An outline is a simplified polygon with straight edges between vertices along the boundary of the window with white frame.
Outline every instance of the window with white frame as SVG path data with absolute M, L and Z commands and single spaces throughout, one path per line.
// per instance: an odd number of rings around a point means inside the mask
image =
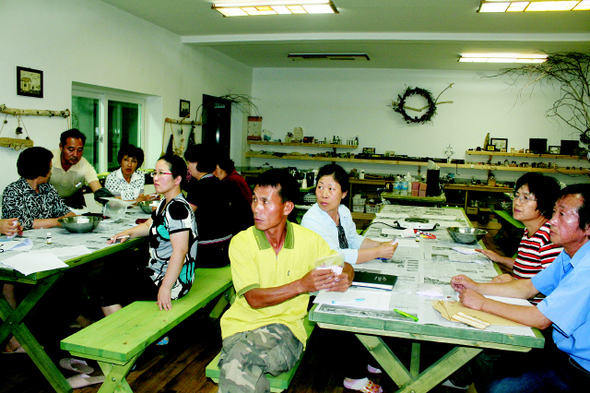
M 117 155 L 120 147 L 129 144 L 143 148 L 141 143 L 144 139 L 144 126 L 146 96 L 142 94 L 84 85 L 74 84 L 72 88 L 72 127 L 80 129 L 87 137 L 83 155 L 94 167 L 98 173 L 110 172 L 118 168 Z

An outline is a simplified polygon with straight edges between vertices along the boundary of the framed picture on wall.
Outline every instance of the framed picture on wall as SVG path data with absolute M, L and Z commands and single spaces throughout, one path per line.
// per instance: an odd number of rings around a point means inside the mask
M 35 97 L 39 98 L 43 98 L 43 71 L 17 66 L 17 95 Z
M 507 152 L 508 150 L 507 149 L 508 139 L 504 138 L 491 138 L 490 140 L 490 144 L 495 146 L 495 151 L 502 152 Z
M 560 154 L 561 150 L 561 147 L 559 146 L 549 146 L 548 151 L 549 154 L 556 154 L 556 155 Z
M 190 101 L 182 100 L 181 98 L 180 103 L 179 117 L 184 118 L 190 116 Z

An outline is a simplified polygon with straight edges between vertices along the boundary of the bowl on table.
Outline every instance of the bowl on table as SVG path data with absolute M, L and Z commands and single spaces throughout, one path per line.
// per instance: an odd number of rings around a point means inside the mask
M 143 201 L 138 203 L 138 204 L 143 212 L 147 214 L 152 214 L 153 210 L 158 206 L 159 202 L 160 201 Z
M 476 228 L 458 227 L 448 227 L 447 231 L 451 237 L 455 242 L 465 244 L 469 244 L 474 243 L 482 239 L 488 232 L 484 230 Z
M 93 216 L 74 216 L 72 217 L 59 218 L 58 221 L 61 225 L 63 227 L 70 232 L 75 233 L 84 233 L 93 231 L 98 225 L 102 219 L 101 217 Z

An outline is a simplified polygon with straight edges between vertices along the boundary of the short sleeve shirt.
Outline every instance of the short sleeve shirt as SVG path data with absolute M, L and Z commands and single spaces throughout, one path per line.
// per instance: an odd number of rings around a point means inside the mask
M 80 186 L 75 186 L 80 182 L 88 184 L 94 181 L 98 181 L 97 173 L 90 163 L 83 156 L 78 163 L 72 166 L 66 171 L 62 168 L 61 161 L 61 150 L 54 150 L 52 164 L 53 165 L 51 178 L 49 182 L 55 187 L 60 197 L 65 198 L 69 197 L 79 192 Z
M 356 228 L 349 209 L 345 205 L 340 205 L 338 209 L 338 213 L 340 217 L 340 224 L 343 228 L 347 239 L 349 248 L 345 249 L 340 249 L 338 234 L 338 229 L 333 219 L 315 203 L 304 215 L 302 219 L 301 225 L 317 233 L 326 240 L 332 249 L 344 253 L 344 261 L 350 264 L 355 264 L 358 258 L 358 252 L 365 238 L 356 232 Z
M 134 200 L 138 198 L 140 194 L 144 193 L 145 179 L 145 174 L 141 171 L 135 171 L 132 175 L 129 184 L 125 179 L 120 168 L 115 171 L 110 173 L 107 177 L 105 182 L 105 186 L 115 197 L 119 197 L 123 200 Z
M 18 218 L 24 230 L 32 229 L 34 220 L 39 219 L 58 218 L 70 213 L 71 210 L 64 203 L 53 186 L 47 183 L 39 184 L 38 188 L 39 192 L 34 191 L 24 178 L 20 178 L 19 180 L 8 185 L 3 192 L 2 209 L 2 217 L 6 219 L 9 218 Z
M 336 254 L 319 235 L 294 223 L 287 222 L 287 233 L 283 247 L 277 255 L 267 239 L 264 232 L 253 227 L 241 232 L 232 239 L 229 250 L 233 283 L 237 294 L 235 302 L 223 316 L 221 320 L 222 337 L 225 338 L 240 332 L 249 331 L 274 323 L 286 325 L 305 346 L 307 337 L 303 324 L 303 319 L 307 313 L 309 294 L 302 294 L 277 305 L 258 309 L 251 308 L 243 295 L 250 290 L 257 288 L 272 288 L 281 286 L 300 279 L 311 270 L 315 268 L 315 259 L 329 255 Z
M 532 285 L 547 297 L 537 305 L 537 309 L 553 323 L 553 340 L 558 348 L 569 355 L 580 365 L 590 372 L 590 289 L 588 284 L 590 280 L 590 242 L 586 242 L 571 258 L 565 251 L 561 252 L 551 265 L 532 278 Z
M 184 296 L 189 290 L 194 280 L 195 261 L 197 254 L 197 230 L 192 210 L 182 194 L 175 196 L 166 206 L 166 200 L 163 199 L 156 210 L 152 214 L 152 224 L 149 229 L 149 257 L 148 268 L 154 272 L 151 277 L 156 285 L 160 285 L 166 273 L 169 261 L 172 255 L 173 249 L 170 239 L 171 235 L 184 231 L 189 231 L 189 238 L 188 251 L 185 258 L 181 273 L 172 291 L 172 299 Z

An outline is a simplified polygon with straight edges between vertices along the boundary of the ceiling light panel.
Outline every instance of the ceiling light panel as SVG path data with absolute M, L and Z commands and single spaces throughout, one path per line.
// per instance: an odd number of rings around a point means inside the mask
M 478 12 L 523 12 L 546 11 L 577 11 L 590 10 L 590 0 L 543 0 L 521 1 L 493 0 L 481 0 Z
M 213 4 L 211 8 L 218 11 L 227 17 L 246 16 L 274 15 L 309 14 L 339 13 L 333 2 L 329 0 L 316 0 L 288 1 L 277 0 L 273 1 L 263 1 L 243 3 L 225 3 Z
M 466 53 L 460 55 L 458 62 L 483 63 L 542 63 L 546 61 L 548 55 L 542 54 L 522 54 L 500 53 Z

